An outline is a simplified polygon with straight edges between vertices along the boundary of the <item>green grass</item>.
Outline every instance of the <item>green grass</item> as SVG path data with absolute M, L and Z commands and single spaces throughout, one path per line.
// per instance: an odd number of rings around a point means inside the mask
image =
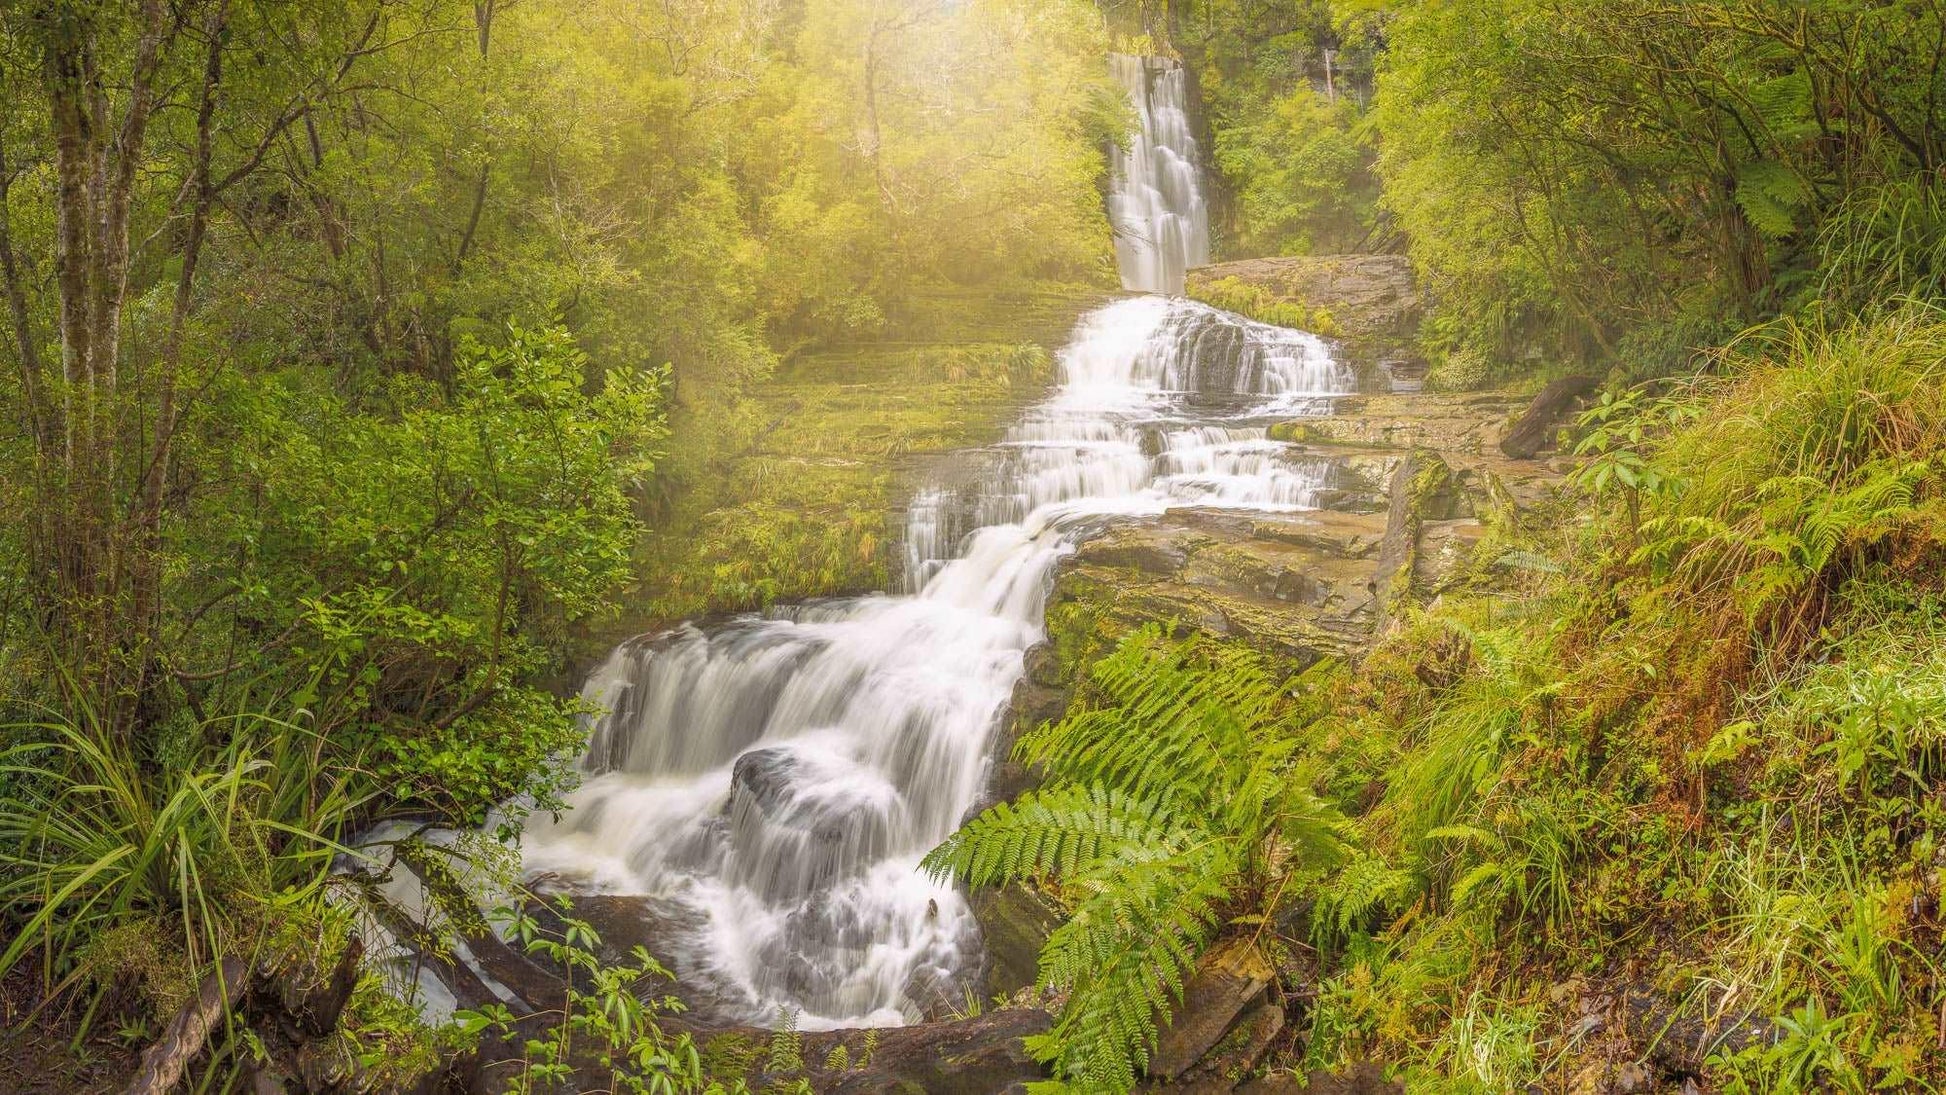
M 183 729 L 165 753 L 146 760 L 133 751 L 129 737 L 94 723 L 84 712 L 77 718 L 59 716 L 0 728 L 7 747 L 0 757 L 0 907 L 19 931 L 0 955 L 0 974 L 31 958 L 39 962 L 50 993 L 75 985 L 99 990 L 131 981 L 166 1014 L 220 958 L 256 959 L 281 924 L 313 900 L 348 819 L 360 804 L 352 767 L 333 761 L 301 721 L 252 712 L 203 720 Z

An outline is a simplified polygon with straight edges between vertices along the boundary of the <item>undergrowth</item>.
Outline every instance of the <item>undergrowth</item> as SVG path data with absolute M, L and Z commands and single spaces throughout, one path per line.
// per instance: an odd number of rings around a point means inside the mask
M 1410 617 L 1342 688 L 1344 735 L 1387 744 L 1352 758 L 1384 792 L 1357 820 L 1362 853 L 1318 893 L 1312 934 L 1327 956 L 1307 1059 L 1322 1066 L 1375 1057 L 1393 1063 L 1413 1091 L 1507 1091 L 1535 1082 L 1593 1091 L 1630 1068 L 1720 1091 L 1936 1090 L 1942 1082 L 1939 857 L 1946 713 L 1939 464 L 1946 439 L 1946 316 L 1917 305 L 1872 322 L 1783 324 L 1751 332 L 1722 352 L 1704 376 L 1683 384 L 1612 395 L 1585 416 L 1577 484 L 1599 512 L 1590 525 L 1558 529 L 1522 550 L 1553 560 L 1500 591 L 1450 599 Z
M 1027 878 L 1065 900 L 1073 915 L 1043 953 L 1043 984 L 1073 990 L 1053 1031 L 1037 1047 L 1063 1075 L 1094 1088 L 1130 1088 L 1200 955 L 1221 938 L 1299 920 L 1317 968 L 1281 973 L 1308 1000 L 1301 1039 L 1271 1063 L 1304 1070 L 1379 1060 L 1416 1092 L 1599 1091 L 1639 1082 L 1720 1092 L 1935 1091 L 1946 1085 L 1946 1005 L 1940 899 L 1946 805 L 1946 386 L 1946 313 L 1916 303 L 1870 320 L 1773 324 L 1732 342 L 1695 378 L 1609 393 L 1583 416 L 1571 495 L 1586 520 L 1498 526 L 1483 543 L 1498 556 L 1430 606 L 1408 607 L 1359 666 L 1308 676 L 1293 701 L 1267 666 L 1224 648 L 1174 648 L 1145 632 L 1095 668 L 1096 699 L 1021 744 L 1049 775 L 1043 789 L 985 814 L 931 857 L 934 865 L 979 884 Z M 1268 819 L 1290 809 L 1326 841 L 1299 843 Z

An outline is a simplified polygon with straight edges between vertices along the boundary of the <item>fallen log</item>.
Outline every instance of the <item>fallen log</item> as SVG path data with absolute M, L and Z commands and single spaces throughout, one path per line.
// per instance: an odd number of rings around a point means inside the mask
M 1529 459 L 1552 444 L 1557 423 L 1570 408 L 1600 385 L 1600 378 L 1577 374 L 1551 382 L 1532 400 L 1500 442 L 1501 452 L 1514 459 Z
M 190 1062 L 202 1052 L 215 1028 L 225 1015 L 235 1010 L 244 994 L 249 976 L 249 964 L 238 958 L 224 958 L 203 980 L 196 995 L 179 1010 L 157 1042 L 144 1052 L 141 1065 L 124 1095 L 166 1095 L 182 1078 Z

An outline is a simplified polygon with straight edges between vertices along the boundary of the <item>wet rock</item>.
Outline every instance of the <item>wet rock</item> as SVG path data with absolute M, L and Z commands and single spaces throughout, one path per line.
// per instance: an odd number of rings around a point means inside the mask
M 1035 983 L 1040 950 L 1061 919 L 1059 911 L 1021 885 L 1015 884 L 1003 887 L 975 889 L 970 896 L 970 905 L 982 932 L 987 962 L 980 989 L 984 997 L 1011 996 Z
M 570 898 L 566 915 L 591 927 L 599 938 L 594 955 L 608 965 L 634 964 L 633 949 L 640 947 L 654 954 L 665 952 L 667 939 L 703 928 L 705 921 L 695 912 L 654 896 L 625 894 L 576 894 Z M 557 936 L 567 928 L 562 909 L 551 902 L 531 902 L 525 910 L 544 932 Z M 559 981 L 540 987 L 539 993 L 524 989 L 521 994 L 546 1007 L 551 1004 L 549 997 L 559 991 Z
M 986 1095 L 1047 1078 L 1041 1067 L 1027 1053 L 1021 1039 L 1047 1031 L 1052 1017 L 1036 1008 L 1007 1008 L 956 1021 L 932 1023 L 883 1030 L 868 1063 L 840 1071 L 814 1070 L 809 1078 L 813 1089 L 824 1095 L 862 1095 L 884 1093 L 910 1093 L 914 1095 Z M 861 1039 L 857 1031 L 805 1035 L 805 1060 L 828 1061 L 831 1047 L 844 1041 L 854 1062 L 860 1058 Z
M 1296 515 L 1282 520 L 1261 520 L 1254 523 L 1251 532 L 1253 538 L 1288 545 L 1321 555 L 1339 559 L 1362 560 L 1374 555 L 1385 528 L 1368 515 L 1321 510 L 1314 513 Z
M 1173 1084 L 1163 1090 L 1193 1095 L 1223 1095 L 1236 1089 L 1263 1060 L 1272 1046 L 1285 1031 L 1287 1019 L 1285 1007 L 1279 1002 L 1266 1002 L 1246 1011 L 1219 1042 Z
M 1355 449 L 1382 449 L 1431 448 L 1450 455 L 1499 455 L 1498 446 L 1508 419 L 1525 401 L 1497 392 L 1463 397 L 1451 395 L 1394 393 L 1370 396 L 1355 406 L 1341 400 L 1328 415 L 1290 420 L 1271 426 L 1272 438 L 1302 443 L 1311 447 L 1328 446 Z
M 1244 1013 L 1269 1004 L 1274 971 L 1259 951 L 1245 939 L 1221 945 L 1206 955 L 1184 988 L 1184 995 L 1170 1023 L 1162 1030 L 1148 1070 L 1151 1078 L 1176 1080 L 1220 1043 Z
M 756 749 L 743 754 L 735 760 L 732 775 L 733 790 L 747 796 L 758 807 L 768 812 L 787 800 L 790 794 L 790 785 L 798 764 L 797 759 L 788 751 L 780 749 Z
M 1340 333 L 1351 340 L 1378 335 L 1409 336 L 1416 327 L 1422 306 L 1409 261 L 1401 255 L 1357 254 L 1349 255 L 1272 257 L 1211 264 L 1188 272 L 1187 289 L 1191 296 L 1205 295 L 1213 284 L 1229 279 L 1263 290 L 1272 301 L 1326 311 Z
M 1422 527 L 1419 547 L 1414 558 L 1414 587 L 1432 594 L 1440 592 L 1450 577 L 1468 568 L 1474 560 L 1477 546 L 1487 532 L 1486 527 L 1474 520 L 1449 520 L 1427 523 Z
M 1185 565 L 1196 538 L 1181 530 L 1157 529 L 1127 524 L 1081 546 L 1076 553 L 1076 558 L 1083 563 L 1112 568 L 1127 569 L 1158 576 L 1173 576 Z
M 1379 546 L 1373 589 L 1382 610 L 1387 612 L 1410 593 L 1413 563 L 1422 518 L 1417 509 L 1415 483 L 1438 457 L 1432 453 L 1413 450 L 1394 471 L 1390 488 L 1386 530 Z

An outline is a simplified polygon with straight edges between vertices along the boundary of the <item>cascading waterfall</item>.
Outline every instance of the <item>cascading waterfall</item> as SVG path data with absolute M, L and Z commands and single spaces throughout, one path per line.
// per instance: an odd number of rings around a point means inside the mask
M 657 910 L 659 947 L 723 1018 L 774 1023 L 790 1010 L 803 1028 L 909 1022 L 961 1002 L 959 976 L 978 967 L 978 928 L 960 893 L 921 874 L 917 864 L 977 806 L 988 779 L 997 732 L 1029 647 L 1041 639 L 1044 605 L 1058 560 L 1105 523 L 1188 506 L 1279 511 L 1309 508 L 1329 469 L 1266 439 L 1263 418 L 1302 413 L 1351 388 L 1352 377 L 1316 336 L 1252 322 L 1184 299 L 1145 295 L 1108 304 L 1084 317 L 1060 359 L 1060 386 L 991 448 L 977 451 L 913 499 L 907 514 L 905 592 L 797 605 L 707 628 L 694 625 L 624 643 L 588 681 L 584 694 L 602 707 L 584 764 L 588 777 L 559 819 L 533 819 L 522 841 L 527 872 L 542 886 L 643 896 Z M 1128 283 L 1161 287 L 1208 246 L 1177 72 L 1135 58 L 1115 58 L 1116 71 L 1141 94 L 1144 142 L 1123 164 L 1117 194 L 1137 195 L 1172 250 L 1122 248 Z
M 1029 647 L 1041 637 L 1043 608 L 1056 560 L 1105 521 L 1186 506 L 1289 510 L 1308 507 L 1326 469 L 1267 440 L 1251 418 L 1291 412 L 1349 386 L 1351 377 L 1315 336 L 1250 322 L 1186 300 L 1138 296 L 1087 315 L 1061 359 L 1062 386 L 1016 425 L 966 486 L 922 492 L 909 511 L 912 593 L 813 603 L 706 629 L 693 626 L 622 645 L 588 683 L 587 696 L 604 707 L 585 763 L 591 775 L 558 822 L 535 821 L 523 840 L 527 869 L 568 888 L 651 895 L 674 910 L 662 943 L 685 976 L 738 1018 L 772 1022 L 790 1007 L 804 1026 L 909 1021 L 959 1000 L 954 975 L 977 965 L 978 932 L 961 895 L 918 872 L 918 860 L 955 828 L 983 793 L 996 732 Z
M 1197 146 L 1187 108 L 1186 74 L 1179 64 L 1163 58 L 1118 54 L 1110 56 L 1112 71 L 1134 103 L 1140 124 L 1127 147 L 1112 150 L 1113 177 L 1108 206 L 1124 288 L 1135 291 L 1182 293 L 1186 269 L 1209 262 L 1209 212 L 1202 188 Z

